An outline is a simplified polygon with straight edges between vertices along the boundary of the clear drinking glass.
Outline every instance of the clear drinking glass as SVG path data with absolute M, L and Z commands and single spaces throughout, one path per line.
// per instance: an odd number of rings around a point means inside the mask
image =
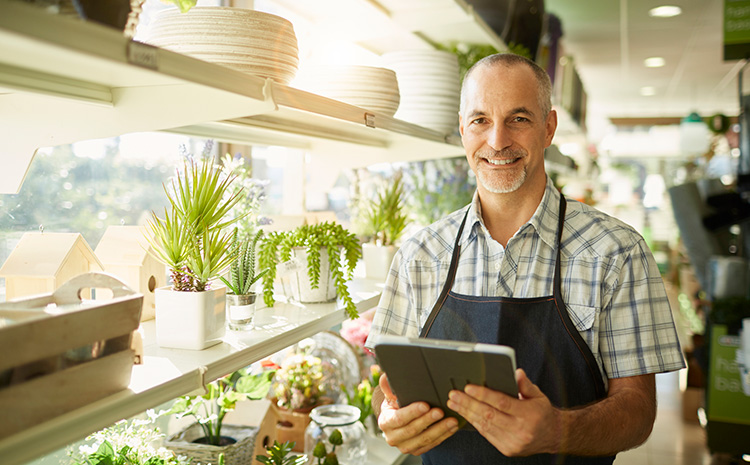
M 253 329 L 256 303 L 256 294 L 239 295 L 231 294 L 226 294 L 226 319 L 230 330 L 249 330 Z

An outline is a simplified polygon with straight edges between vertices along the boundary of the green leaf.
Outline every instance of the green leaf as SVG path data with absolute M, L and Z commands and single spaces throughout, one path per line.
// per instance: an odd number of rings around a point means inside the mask
M 330 435 L 329 438 L 329 442 L 333 445 L 337 446 L 343 444 L 343 439 L 341 431 L 338 429 L 334 429 Z
M 314 448 L 313 452 L 313 456 L 317 458 L 323 458 L 326 456 L 327 452 L 325 445 L 322 441 L 318 441 Z

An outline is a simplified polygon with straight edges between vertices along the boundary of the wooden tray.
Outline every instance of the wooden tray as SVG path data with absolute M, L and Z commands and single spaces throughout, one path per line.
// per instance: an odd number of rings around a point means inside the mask
M 130 382 L 134 355 L 131 345 L 132 336 L 139 324 L 143 297 L 112 276 L 102 273 L 86 273 L 70 280 L 53 293 L 0 304 L 0 382 L 0 408 L 4 419 L 0 424 L 0 439 L 127 388 Z M 111 288 L 113 299 L 81 302 L 80 291 L 93 288 Z

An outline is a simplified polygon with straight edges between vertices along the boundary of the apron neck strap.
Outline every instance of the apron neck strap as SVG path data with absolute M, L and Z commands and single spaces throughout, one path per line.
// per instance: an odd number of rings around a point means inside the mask
M 457 268 L 458 260 L 460 253 L 460 242 L 468 214 L 471 209 L 473 204 L 471 204 L 467 209 L 459 228 L 454 244 L 451 262 L 449 268 L 448 275 L 441 292 L 420 332 L 420 337 L 426 337 L 452 287 L 454 282 Z
M 562 303 L 561 286 L 561 240 L 567 203 L 565 197 L 560 192 L 560 201 L 558 213 L 559 215 L 556 239 L 555 242 L 556 255 L 553 288 L 553 292 L 555 299 Z

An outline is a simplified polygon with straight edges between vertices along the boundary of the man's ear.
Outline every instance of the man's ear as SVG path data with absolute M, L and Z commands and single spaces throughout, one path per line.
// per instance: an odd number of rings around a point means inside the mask
M 461 115 L 459 111 L 459 132 L 462 137 L 463 137 L 464 133 L 464 128 L 462 115 Z
M 547 116 L 545 124 L 546 131 L 545 140 L 545 147 L 549 147 L 551 144 L 555 134 L 558 122 L 556 110 L 552 109 Z

